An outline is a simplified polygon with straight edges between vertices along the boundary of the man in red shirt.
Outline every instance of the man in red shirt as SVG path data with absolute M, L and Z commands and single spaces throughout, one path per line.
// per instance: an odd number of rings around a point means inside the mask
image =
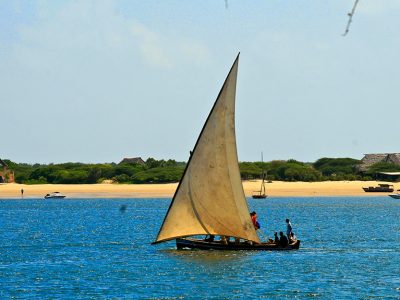
M 251 219 L 255 229 L 257 230 L 260 229 L 260 225 L 258 221 L 257 220 L 257 215 L 255 211 L 254 211 L 250 213 Z

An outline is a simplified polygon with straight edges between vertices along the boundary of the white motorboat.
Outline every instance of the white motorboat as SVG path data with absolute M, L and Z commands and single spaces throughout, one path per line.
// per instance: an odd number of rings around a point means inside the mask
M 400 199 L 400 193 L 396 193 L 398 194 L 389 194 L 389 196 L 395 199 Z
M 54 193 L 47 194 L 43 197 L 46 199 L 61 199 L 67 197 L 59 192 L 52 192 Z

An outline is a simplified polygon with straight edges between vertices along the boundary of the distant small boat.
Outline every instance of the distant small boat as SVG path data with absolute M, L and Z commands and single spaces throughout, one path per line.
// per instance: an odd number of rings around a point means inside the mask
M 264 199 L 268 196 L 266 194 L 265 181 L 266 177 L 266 173 L 263 169 L 262 174 L 262 181 L 261 186 L 259 191 L 254 191 L 253 195 L 252 196 L 253 199 Z M 263 155 L 261 155 L 261 162 L 263 162 Z
M 376 187 L 363 187 L 363 190 L 366 192 L 393 192 L 394 190 L 394 189 L 393 185 L 385 184 L 378 184 L 378 186 Z
M 253 199 L 265 199 L 267 196 L 265 192 L 266 192 L 265 184 L 265 180 L 266 174 L 263 172 L 261 187 L 259 191 L 254 191 L 253 195 L 252 196 Z
M 389 196 L 395 199 L 400 199 L 400 193 L 396 193 L 398 194 L 389 194 Z
M 54 193 L 47 194 L 43 197 L 46 199 L 61 199 L 67 197 L 59 192 L 52 192 Z

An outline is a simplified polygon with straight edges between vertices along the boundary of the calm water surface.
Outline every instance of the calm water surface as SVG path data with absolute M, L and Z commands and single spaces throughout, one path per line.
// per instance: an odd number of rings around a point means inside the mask
M 386 197 L 363 198 L 351 197 L 333 197 L 329 198 L 274 198 L 263 200 L 249 200 L 250 209 L 257 211 L 264 235 L 272 235 L 272 230 L 285 230 L 284 218 L 289 217 L 292 221 L 295 233 L 302 241 L 302 250 L 289 252 L 259 252 L 177 251 L 173 242 L 153 246 L 149 244 L 154 240 L 171 199 L 126 199 L 0 200 L 0 299 L 21 298 L 54 299 L 58 298 L 79 299 L 117 298 L 146 299 L 194 299 L 295 298 L 344 299 L 389 298 L 400 299 L 400 201 Z M 121 205 L 128 205 L 125 213 L 120 212 Z

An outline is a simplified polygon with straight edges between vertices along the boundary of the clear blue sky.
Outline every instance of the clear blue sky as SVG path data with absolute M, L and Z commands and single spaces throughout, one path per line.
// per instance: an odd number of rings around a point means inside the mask
M 399 72 L 400 34 L 400 0 L 360 0 L 349 34 L 342 37 L 353 0 L 285 0 L 253 1 L 229 0 L 227 10 L 224 0 L 173 1 L 0 1 L 0 99 L 1 121 L 0 157 L 19 162 L 118 162 L 122 157 L 139 156 L 146 158 L 186 160 L 222 84 L 237 53 L 241 52 L 238 82 L 236 124 L 239 161 L 258 161 L 263 150 L 265 160 L 293 158 L 304 161 L 313 161 L 321 157 L 362 157 L 363 153 L 384 152 L 400 152 L 399 126 L 398 119 L 400 104 Z

